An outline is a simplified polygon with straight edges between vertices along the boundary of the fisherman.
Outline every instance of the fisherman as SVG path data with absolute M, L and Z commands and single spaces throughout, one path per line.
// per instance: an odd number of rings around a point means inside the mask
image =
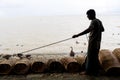
M 88 47 L 86 61 L 85 66 L 85 70 L 84 74 L 91 75 L 95 75 L 99 74 L 100 63 L 99 62 L 98 56 L 101 42 L 102 34 L 102 33 L 104 30 L 104 28 L 102 22 L 98 19 L 96 17 L 96 13 L 94 9 L 89 9 L 91 10 L 88 10 L 86 14 L 89 20 L 91 20 L 91 22 L 88 28 L 82 32 L 78 34 L 73 35 L 72 38 L 75 38 L 85 34 L 90 33 L 89 36 Z

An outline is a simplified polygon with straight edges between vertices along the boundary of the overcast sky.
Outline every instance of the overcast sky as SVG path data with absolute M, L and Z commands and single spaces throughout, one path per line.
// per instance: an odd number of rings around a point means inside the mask
M 91 8 L 96 10 L 97 13 L 102 14 L 119 14 L 120 12 L 120 0 L 0 0 L 0 16 L 4 17 L 5 16 L 33 16 L 50 15 L 74 15 L 85 14 L 87 10 Z

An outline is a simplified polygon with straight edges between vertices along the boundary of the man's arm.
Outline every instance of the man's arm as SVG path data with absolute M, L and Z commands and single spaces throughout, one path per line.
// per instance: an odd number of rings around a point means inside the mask
M 72 36 L 72 38 L 75 38 L 88 33 L 92 30 L 89 28 L 87 28 L 87 29 L 80 33 Z
M 92 22 L 88 28 L 82 32 L 78 34 L 72 36 L 72 38 L 75 38 L 88 33 L 94 29 L 95 22 Z
M 79 36 L 89 33 L 91 30 L 92 29 L 88 28 L 87 29 L 77 35 Z

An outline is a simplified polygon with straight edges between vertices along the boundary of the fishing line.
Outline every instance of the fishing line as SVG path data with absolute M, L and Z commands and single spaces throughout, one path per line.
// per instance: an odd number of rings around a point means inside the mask
M 87 43 L 89 41 L 88 38 L 87 33 L 86 35 Z M 86 52 L 85 57 L 87 57 L 87 53 Z

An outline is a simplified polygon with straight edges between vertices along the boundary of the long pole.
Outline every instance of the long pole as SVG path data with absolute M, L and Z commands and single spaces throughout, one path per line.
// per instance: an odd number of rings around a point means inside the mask
M 66 39 L 52 43 L 45 45 L 35 48 L 25 51 L 18 53 L 19 54 L 30 52 L 35 50 L 39 49 L 53 45 L 59 43 L 72 39 L 73 38 L 68 38 Z

